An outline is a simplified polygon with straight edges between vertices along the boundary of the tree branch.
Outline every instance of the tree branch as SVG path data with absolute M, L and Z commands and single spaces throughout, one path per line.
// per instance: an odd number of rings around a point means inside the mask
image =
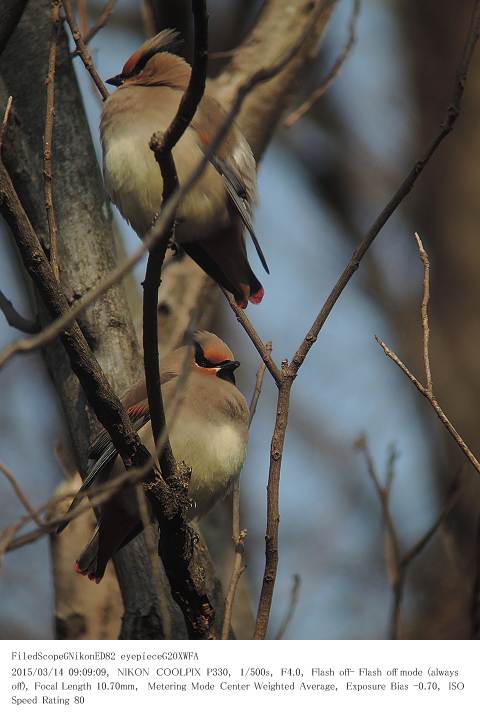
M 376 335 L 375 339 L 384 351 L 385 355 L 393 361 L 404 373 L 408 377 L 415 387 L 429 402 L 437 415 L 478 474 L 480 474 L 480 462 L 444 412 L 434 394 L 430 367 L 429 346 L 429 338 L 430 332 L 428 314 L 429 288 L 429 259 L 418 234 L 415 234 L 418 249 L 424 267 L 423 290 L 421 309 L 421 318 L 423 333 L 423 355 L 427 386 L 423 385 L 391 349 Z
M 285 128 L 289 129 L 303 117 L 318 101 L 328 90 L 338 76 L 342 68 L 349 56 L 353 48 L 356 41 L 356 26 L 360 10 L 361 0 L 354 0 L 351 18 L 349 23 L 348 38 L 346 43 L 342 51 L 335 61 L 332 67 L 321 83 L 309 97 L 295 110 L 291 112 L 283 122 Z

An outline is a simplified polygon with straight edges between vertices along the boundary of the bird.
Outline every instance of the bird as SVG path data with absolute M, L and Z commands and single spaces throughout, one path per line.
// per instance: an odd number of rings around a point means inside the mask
M 176 460 L 185 462 L 192 470 L 188 491 L 189 505 L 186 518 L 189 522 L 204 515 L 229 492 L 240 473 L 245 459 L 248 436 L 249 410 L 245 398 L 236 386 L 234 374 L 239 365 L 229 347 L 212 332 L 196 330 L 193 334 L 193 342 L 169 353 L 162 361 L 161 384 L 167 424 L 171 446 Z M 100 517 L 93 536 L 74 565 L 75 571 L 98 583 L 102 579 L 109 559 L 142 530 L 137 507 L 136 488 L 126 487 L 117 493 L 101 506 Z M 78 506 L 90 488 L 122 474 L 125 468 L 106 431 L 102 430 L 89 449 L 90 468 L 80 491 L 74 499 L 57 533 L 61 532 L 69 523 L 69 513 Z M 141 379 L 122 396 L 122 401 L 142 442 L 153 456 L 155 450 L 150 421 L 145 381 Z M 180 387 L 183 399 L 176 398 Z
M 145 237 L 157 218 L 162 205 L 163 183 L 161 172 L 149 144 L 154 133 L 166 131 L 174 117 L 190 80 L 191 67 L 183 58 L 171 52 L 178 47 L 179 35 L 175 30 L 165 29 L 144 43 L 125 63 L 121 73 L 106 81 L 117 88 L 105 101 L 101 115 L 100 130 L 103 153 L 103 175 L 107 194 L 140 238 Z M 234 123 L 219 149 L 211 158 L 203 175 L 187 193 L 179 205 L 176 217 L 175 240 L 196 263 L 219 284 L 234 295 L 236 303 L 245 309 L 249 301 L 257 305 L 264 297 L 264 290 L 249 264 L 243 230 L 248 229 L 264 268 L 270 272 L 252 225 L 252 210 L 256 200 L 256 164 L 250 145 Z M 199 164 L 225 117 L 225 111 L 211 95 L 204 93 L 193 120 L 173 149 L 173 156 L 180 186 Z

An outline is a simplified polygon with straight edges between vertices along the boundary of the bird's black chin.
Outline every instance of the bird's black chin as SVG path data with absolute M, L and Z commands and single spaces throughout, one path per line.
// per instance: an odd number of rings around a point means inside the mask
M 230 367 L 225 367 L 217 371 L 217 377 L 235 385 L 236 385 L 236 383 L 234 373 L 235 369 L 234 369 Z

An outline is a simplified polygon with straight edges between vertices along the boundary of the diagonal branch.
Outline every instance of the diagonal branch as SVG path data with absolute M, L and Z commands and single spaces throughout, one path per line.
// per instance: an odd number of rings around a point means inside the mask
M 291 112 L 283 122 L 285 128 L 289 129 L 303 117 L 318 101 L 325 94 L 336 79 L 349 56 L 353 48 L 356 41 L 356 26 L 360 12 L 361 0 L 354 0 L 354 2 L 348 30 L 348 39 L 342 51 L 335 61 L 330 70 L 321 83 L 309 97 L 295 110 Z
M 386 356 L 392 360 L 404 373 L 416 388 L 429 402 L 439 418 L 476 471 L 480 474 L 480 461 L 470 449 L 461 435 L 446 415 L 434 394 L 430 367 L 429 344 L 429 338 L 430 334 L 428 312 L 429 288 L 429 259 L 418 234 L 414 234 L 424 268 L 423 289 L 421 308 L 421 318 L 423 333 L 423 354 L 427 385 L 425 386 L 418 380 L 410 370 L 399 358 L 394 351 L 387 346 L 378 336 L 374 337 L 383 350 Z
M 68 24 L 79 55 L 86 69 L 89 73 L 103 100 L 108 99 L 109 93 L 105 85 L 97 72 L 90 53 L 76 23 L 70 0 L 62 0 L 62 4 L 64 9 L 66 19 Z

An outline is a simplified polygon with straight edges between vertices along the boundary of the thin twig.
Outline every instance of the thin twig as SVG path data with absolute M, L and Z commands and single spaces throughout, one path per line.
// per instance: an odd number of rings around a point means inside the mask
M 400 551 L 397 527 L 393 519 L 390 506 L 390 490 L 393 480 L 393 459 L 388 459 L 386 480 L 382 483 L 379 477 L 365 436 L 361 436 L 355 443 L 355 448 L 361 451 L 365 458 L 368 474 L 373 483 L 380 502 L 383 520 L 390 549 L 387 553 L 386 566 L 392 593 L 392 602 L 390 615 L 389 638 L 393 640 L 398 639 L 400 635 L 402 604 L 405 591 L 408 570 L 412 562 L 423 550 L 442 524 L 454 506 L 459 497 L 461 489 L 460 478 L 460 472 L 455 478 L 449 491 L 443 507 L 432 524 L 412 547 L 402 555 Z
M 102 11 L 98 20 L 88 31 L 83 34 L 84 43 L 87 44 L 92 40 L 99 31 L 105 27 L 109 20 L 115 8 L 117 0 L 107 0 Z
M 284 618 L 281 623 L 274 640 L 282 640 L 292 620 L 298 601 L 299 593 L 301 586 L 301 579 L 298 574 L 294 574 L 292 581 L 292 586 L 289 604 Z
M 89 73 L 104 101 L 108 98 L 109 93 L 105 85 L 101 79 L 96 69 L 89 51 L 75 21 L 75 18 L 72 9 L 70 0 L 62 0 L 64 10 L 67 22 L 70 28 L 72 36 L 76 46 L 78 54 L 81 58 L 86 69 Z
M 381 505 L 383 518 L 385 529 L 387 552 L 387 562 L 386 562 L 390 583 L 393 587 L 397 585 L 400 579 L 400 549 L 396 529 L 390 509 L 390 493 L 386 487 L 386 483 L 382 484 L 377 472 L 366 438 L 363 434 L 355 443 L 355 448 L 361 452 L 365 459 L 368 474 L 374 486 Z
M 233 567 L 225 602 L 224 616 L 221 634 L 221 639 L 226 640 L 229 638 L 233 608 L 237 586 L 240 578 L 247 567 L 243 564 L 244 552 L 244 546 L 247 535 L 247 531 L 244 529 L 239 532 L 237 536 L 234 533 L 235 547 L 235 554 Z
M 59 267 L 57 238 L 58 232 L 54 209 L 52 184 L 53 178 L 52 152 L 53 146 L 53 134 L 55 115 L 55 76 L 58 38 L 61 25 L 60 18 L 60 12 L 61 0 L 51 0 L 51 19 L 52 23 L 49 54 L 47 79 L 46 84 L 47 94 L 44 140 L 43 159 L 44 193 L 49 233 L 49 257 L 54 275 L 58 282 L 60 276 Z
M 295 110 L 291 112 L 283 122 L 283 126 L 288 129 L 301 119 L 304 115 L 308 113 L 313 106 L 328 90 L 339 74 L 343 66 L 350 54 L 356 41 L 356 26 L 360 10 L 361 0 L 354 0 L 351 17 L 349 22 L 348 37 L 346 44 L 330 70 L 321 83 L 309 97 Z
M 231 294 L 222 288 L 221 289 L 238 321 L 244 329 L 254 345 L 278 387 L 282 379 L 282 374 L 281 370 L 277 365 L 271 356 L 271 352 L 268 351 L 267 346 L 260 338 L 256 330 L 244 311 L 238 307 Z
M 0 289 L 0 310 L 4 315 L 9 325 L 14 328 L 22 332 L 30 334 L 34 334 L 40 331 L 41 327 L 38 318 L 33 320 L 27 319 L 20 315 L 11 302 Z
M 26 510 L 31 518 L 40 528 L 44 525 L 39 515 L 35 510 L 21 488 L 15 476 L 4 464 L 0 463 L 0 472 L 2 472 L 11 485 L 16 495 L 20 502 Z
M 475 470 L 480 474 L 480 463 L 444 412 L 436 399 L 433 395 L 429 395 L 428 391 L 399 358 L 377 335 L 375 339 L 381 347 L 388 358 L 389 358 L 402 370 L 419 392 L 428 400 L 439 418 L 456 442 Z
M 401 560 L 401 567 L 404 568 L 419 555 L 436 532 L 456 503 L 462 490 L 461 481 L 461 472 L 460 470 L 451 485 L 443 507 L 437 517 L 433 522 L 431 526 L 424 534 L 404 555 Z
M 417 232 L 415 236 L 420 256 L 424 268 L 423 287 L 423 294 L 421 306 L 421 318 L 423 333 L 423 349 L 425 373 L 428 393 L 432 396 L 433 389 L 430 364 L 429 349 L 429 340 L 430 332 L 428 314 L 428 306 L 430 295 L 430 267 L 428 255 L 424 249 L 423 244 Z
M 232 536 L 234 544 L 234 560 L 225 603 L 225 610 L 221 636 L 222 640 L 228 639 L 230 632 L 231 620 L 236 591 L 239 580 L 246 567 L 243 563 L 244 557 L 244 546 L 247 534 L 246 530 L 240 530 L 240 477 L 237 477 L 234 482 L 232 494 Z M 257 372 L 255 385 L 249 408 L 249 429 L 251 426 L 262 389 L 266 367 L 265 363 L 261 360 Z M 272 349 L 272 342 L 270 341 L 265 344 L 267 351 L 271 353 Z
M 259 365 L 256 375 L 256 381 L 252 397 L 250 402 L 249 411 L 249 427 L 251 426 L 253 418 L 255 414 L 259 398 L 262 390 L 266 367 L 266 364 L 262 361 Z M 265 344 L 265 348 L 270 355 L 272 351 L 272 342 L 268 340 Z
M 480 462 L 471 450 L 444 412 L 434 394 L 430 368 L 429 339 L 430 334 L 428 312 L 429 288 L 430 283 L 429 274 L 429 261 L 428 256 L 417 233 L 415 237 L 424 268 L 422 301 L 421 306 L 421 317 L 423 333 L 423 354 L 427 386 L 422 384 L 399 358 L 394 351 L 387 346 L 379 337 L 375 336 L 376 340 L 390 359 L 401 369 L 417 389 L 430 403 L 439 418 L 474 468 L 480 475 Z

